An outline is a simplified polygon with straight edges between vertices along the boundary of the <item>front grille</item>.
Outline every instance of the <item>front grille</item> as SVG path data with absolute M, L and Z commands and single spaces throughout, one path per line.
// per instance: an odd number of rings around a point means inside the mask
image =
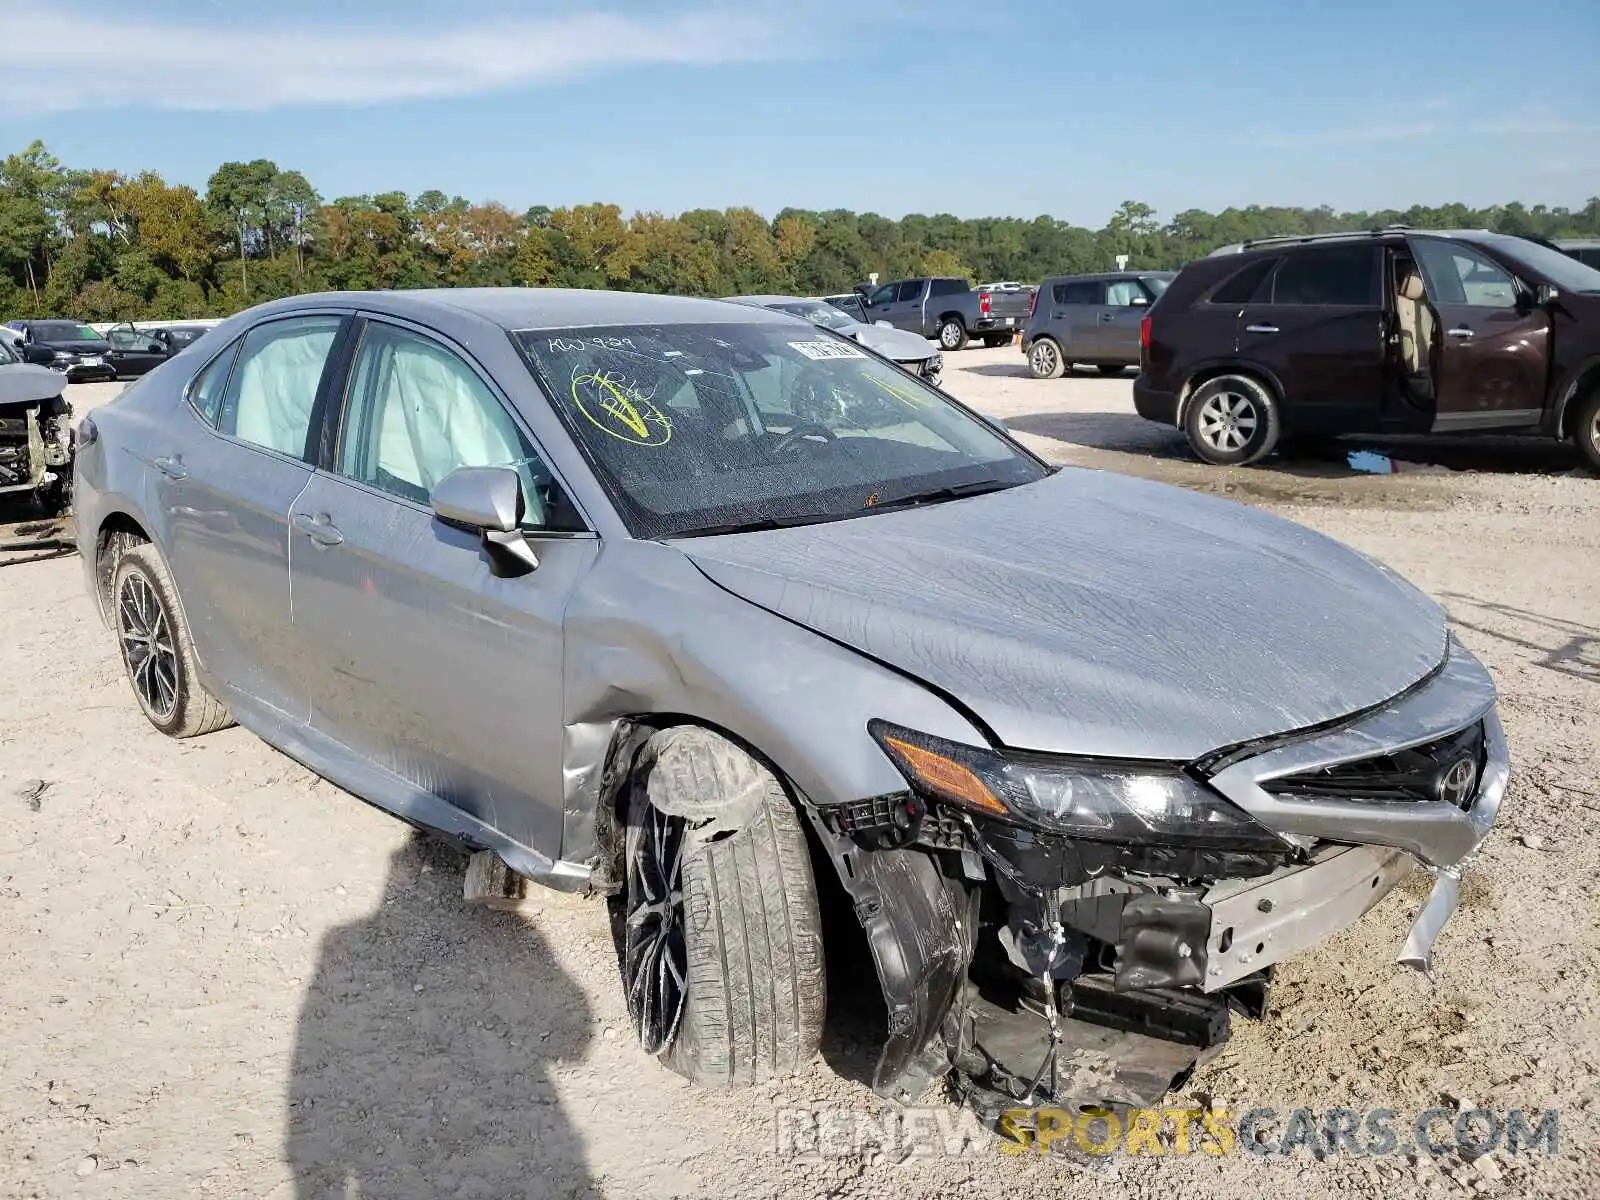
M 1485 761 L 1485 733 L 1482 721 L 1429 744 L 1269 780 L 1263 784 L 1266 790 L 1280 796 L 1380 802 L 1451 802 L 1467 810 L 1475 800 Z M 1462 763 L 1471 763 L 1470 779 Z

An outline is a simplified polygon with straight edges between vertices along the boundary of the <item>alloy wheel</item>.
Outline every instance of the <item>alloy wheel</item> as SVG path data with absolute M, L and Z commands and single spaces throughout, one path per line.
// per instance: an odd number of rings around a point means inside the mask
M 685 837 L 684 820 L 665 815 L 650 804 L 632 842 L 628 872 L 628 904 L 624 956 L 625 985 L 639 1040 L 646 1053 L 659 1054 L 670 1046 L 680 1023 L 687 1000 L 687 961 L 683 919 L 682 862 Z
M 1041 376 L 1050 376 L 1055 373 L 1058 363 L 1058 355 L 1053 343 L 1046 340 L 1042 340 L 1034 344 L 1031 352 L 1033 369 L 1035 374 Z
M 1600 407 L 1597 407 L 1590 424 L 1588 435 L 1591 445 L 1600 454 Z
M 142 574 L 133 571 L 125 577 L 118 596 L 117 609 L 118 631 L 131 681 L 143 706 L 157 721 L 165 721 L 173 715 L 178 701 L 178 657 L 170 620 L 155 590 Z
M 1259 420 L 1256 404 L 1250 397 L 1237 392 L 1222 391 L 1206 399 L 1199 414 L 1199 436 L 1214 450 L 1227 453 L 1234 453 L 1244 448 L 1254 436 Z
M 959 343 L 961 338 L 960 328 L 953 322 L 948 322 L 940 329 L 940 343 L 947 350 L 954 350 Z

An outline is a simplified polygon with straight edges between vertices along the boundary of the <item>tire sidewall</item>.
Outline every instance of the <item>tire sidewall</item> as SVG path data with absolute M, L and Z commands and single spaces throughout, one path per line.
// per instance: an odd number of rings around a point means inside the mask
M 155 551 L 146 543 L 127 550 L 119 560 L 113 576 L 111 595 L 112 619 L 124 672 L 142 713 L 157 730 L 170 736 L 177 736 L 185 722 L 193 686 L 193 662 L 187 638 L 187 630 L 164 571 L 152 567 Z M 166 718 L 160 718 L 150 710 L 133 681 L 133 673 L 121 624 L 120 607 L 124 584 L 134 573 L 142 577 L 163 610 L 175 649 L 175 702 Z
M 1233 466 L 1247 465 L 1265 458 L 1275 447 L 1282 431 L 1281 407 L 1276 396 L 1268 386 L 1251 376 L 1240 374 L 1227 374 L 1210 379 L 1200 386 L 1189 400 L 1185 409 L 1184 430 L 1191 448 L 1201 460 L 1212 465 Z M 1234 392 L 1247 397 L 1255 408 L 1258 419 L 1256 429 L 1244 446 L 1232 451 L 1222 450 L 1208 444 L 1200 434 L 1200 419 L 1208 400 L 1220 392 Z
M 1572 428 L 1573 438 L 1580 455 L 1591 469 L 1600 471 L 1600 430 L 1595 426 L 1600 419 L 1600 386 L 1596 386 L 1578 407 Z

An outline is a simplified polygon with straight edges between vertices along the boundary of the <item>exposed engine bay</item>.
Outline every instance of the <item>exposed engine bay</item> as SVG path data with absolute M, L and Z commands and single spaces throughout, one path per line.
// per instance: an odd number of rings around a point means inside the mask
M 53 516 L 70 505 L 73 443 L 70 405 L 62 394 L 66 379 L 61 373 L 28 365 L 13 365 L 0 369 L 0 496 L 33 495 Z

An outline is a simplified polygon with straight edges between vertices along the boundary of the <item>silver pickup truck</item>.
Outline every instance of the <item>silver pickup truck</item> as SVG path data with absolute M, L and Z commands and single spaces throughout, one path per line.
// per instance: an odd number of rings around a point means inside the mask
M 1032 296 L 1030 291 L 974 290 L 965 279 L 946 277 L 918 277 L 879 285 L 866 294 L 866 309 L 868 322 L 886 321 L 899 328 L 937 339 L 942 349 L 950 353 L 964 348 L 972 338 L 980 338 L 990 347 L 1006 344 L 1026 321 Z

